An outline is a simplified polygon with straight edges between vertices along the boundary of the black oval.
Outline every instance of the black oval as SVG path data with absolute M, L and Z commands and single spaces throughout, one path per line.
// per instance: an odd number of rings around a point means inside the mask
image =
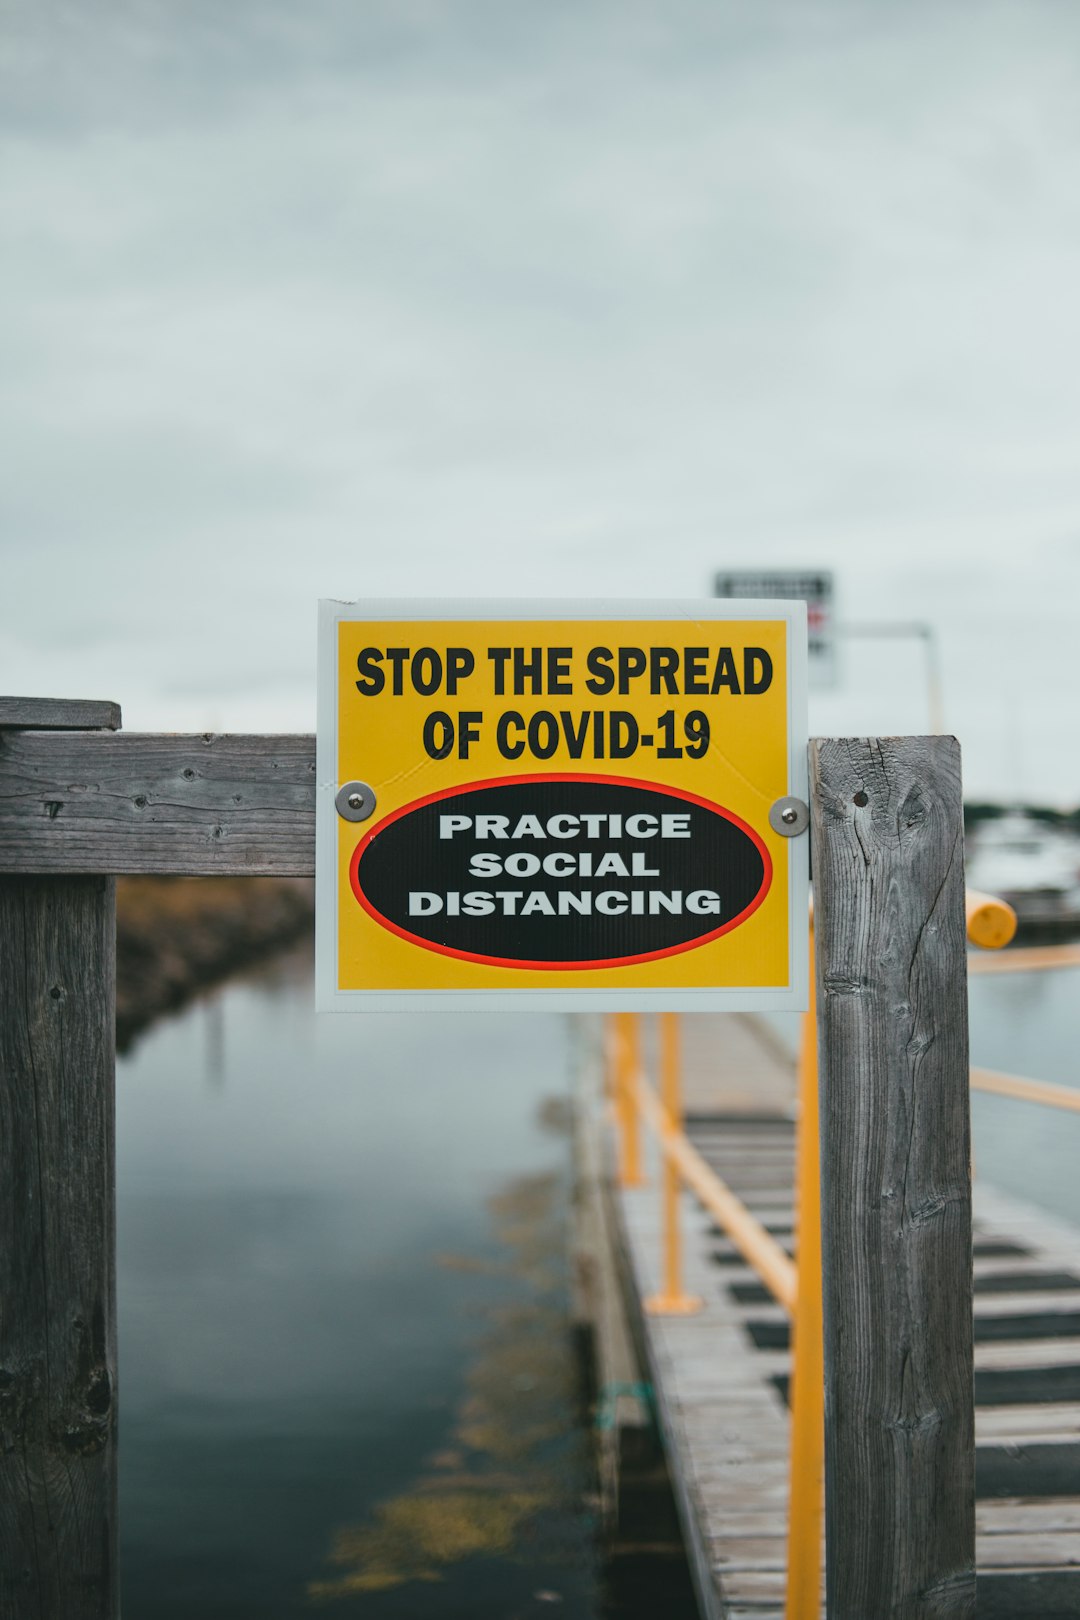
M 501 966 L 568 970 L 621 965 L 689 950 L 737 927 L 762 903 L 771 881 L 771 860 L 759 836 L 731 812 L 694 795 L 625 779 L 539 775 L 476 784 L 419 800 L 386 817 L 359 842 L 349 872 L 357 900 L 378 922 L 410 941 L 439 952 Z M 481 855 L 545 857 L 558 854 L 593 857 L 593 868 L 606 863 L 607 873 L 471 875 L 469 862 Z M 516 836 L 523 816 L 535 816 L 542 829 L 557 815 L 577 817 L 580 824 L 572 836 Z M 480 815 L 505 817 L 507 837 L 477 838 L 474 819 Z M 656 818 L 656 836 L 629 836 L 626 825 L 637 815 Z M 661 837 L 664 815 L 685 818 L 686 837 Z M 470 827 L 441 837 L 442 817 L 471 817 Z M 481 915 L 466 913 L 467 896 L 487 896 L 492 908 Z M 411 895 L 437 896 L 441 907 L 418 911 Z M 609 869 L 620 861 L 630 875 Z M 529 898 L 538 891 L 546 897 L 545 904 Z M 458 914 L 453 914 L 452 894 L 458 895 Z M 668 897 L 664 903 L 650 898 L 658 892 Z M 587 915 L 578 911 L 589 895 Z

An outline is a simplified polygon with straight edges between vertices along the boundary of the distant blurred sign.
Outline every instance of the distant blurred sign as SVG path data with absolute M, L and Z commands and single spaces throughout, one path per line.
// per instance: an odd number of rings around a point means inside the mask
M 832 570 L 731 570 L 716 574 L 713 594 L 719 597 L 732 598 L 803 600 L 807 603 L 808 633 L 808 678 L 810 686 L 818 688 L 833 687 L 838 679 L 834 609 L 834 586 Z

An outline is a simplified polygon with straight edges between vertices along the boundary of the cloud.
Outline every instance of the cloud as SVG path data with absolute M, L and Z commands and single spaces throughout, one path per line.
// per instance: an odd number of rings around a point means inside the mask
M 309 703 L 299 670 L 319 594 L 697 594 L 721 563 L 810 562 L 837 567 L 852 612 L 932 612 L 960 647 L 975 598 L 999 645 L 1026 636 L 1037 650 L 1047 583 L 1030 559 L 1053 556 L 1055 601 L 1076 591 L 1080 481 L 1073 448 L 1080 400 L 1076 109 L 1079 18 L 1053 4 L 883 5 L 596 0 L 584 6 L 486 0 L 219 4 L 134 0 L 46 9 L 10 4 L 0 88 L 8 128 L 0 216 L 10 360 L 0 387 L 6 592 L 0 615 L 10 650 L 80 638 L 72 679 L 112 670 L 116 644 L 132 643 L 124 680 L 148 715 L 200 708 L 191 679 L 174 674 L 199 648 L 230 720 L 260 659 L 294 672 L 293 708 Z M 987 677 L 954 677 L 959 723 L 987 728 Z M 1036 765 L 1057 793 L 1069 791 L 1059 749 Z M 7 681 L 41 680 L 41 663 L 21 653 Z

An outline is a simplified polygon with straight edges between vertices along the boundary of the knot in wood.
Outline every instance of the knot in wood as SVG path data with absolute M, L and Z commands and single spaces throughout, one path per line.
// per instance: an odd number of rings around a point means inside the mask
M 825 975 L 823 986 L 826 996 L 857 996 L 864 995 L 874 990 L 875 986 L 874 982 L 869 976 L 857 974 L 839 973 Z
M 955 1193 L 950 1195 L 938 1194 L 930 1195 L 912 1207 L 907 1213 L 900 1235 L 907 1229 L 923 1227 L 936 1221 L 948 1211 L 950 1204 L 955 1205 L 962 1204 L 964 1200 L 960 1194 Z
M 112 1434 L 112 1382 L 106 1367 L 100 1365 L 90 1369 L 82 1392 L 73 1392 L 73 1411 L 61 1437 L 63 1447 L 70 1455 L 91 1456 L 100 1453 L 108 1443 Z
M 918 1594 L 919 1600 L 930 1606 L 924 1611 L 931 1614 L 954 1615 L 965 1615 L 974 1612 L 976 1585 L 976 1572 L 972 1566 L 948 1575 L 922 1588 Z
M 898 828 L 902 836 L 903 832 L 919 828 L 931 817 L 932 806 L 923 793 L 920 787 L 916 784 L 909 789 L 898 811 Z
M 45 1383 L 33 1366 L 19 1370 L 6 1365 L 0 1369 L 0 1452 L 10 1452 L 22 1445 L 26 1434 L 33 1426 L 33 1415 L 38 1409 L 38 1402 Z
M 919 1030 L 912 1034 L 906 1043 L 905 1050 L 910 1059 L 918 1059 L 933 1046 L 935 1037 L 931 1031 Z

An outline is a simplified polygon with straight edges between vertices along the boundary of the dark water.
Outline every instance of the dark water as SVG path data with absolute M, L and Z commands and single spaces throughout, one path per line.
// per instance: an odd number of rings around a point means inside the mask
M 541 1614 L 586 1620 L 694 1613 L 684 1578 L 646 1558 L 614 1575 L 598 1555 L 591 1466 L 567 1321 L 566 1227 L 570 1161 L 565 1118 L 576 1055 L 571 1024 L 560 1017 L 314 1017 L 309 956 L 301 953 L 200 1003 L 151 1032 L 118 1067 L 118 1123 L 124 1612 L 138 1620 L 285 1620 L 318 1612 L 390 1620 L 512 1620 Z M 1080 973 L 973 978 L 970 985 L 974 1062 L 1075 1085 Z M 973 1135 L 979 1175 L 1080 1222 L 1080 1117 L 976 1094 Z
M 310 960 L 304 955 L 230 988 L 151 1032 L 120 1066 L 118 1127 L 124 1612 L 138 1620 L 281 1620 L 315 1611 L 385 1620 L 621 1614 L 596 1555 L 591 1469 L 566 1318 L 566 1227 L 569 1151 L 565 1120 L 573 1057 L 569 1021 L 556 1017 L 321 1017 L 311 1011 Z
M 1073 968 L 1048 972 L 973 976 L 970 981 L 971 1062 L 976 1065 L 1076 1088 L 1080 1087 L 1080 970 Z M 1080 1114 L 976 1092 L 972 1096 L 973 1141 L 977 1175 L 1001 1188 L 1080 1224 Z

